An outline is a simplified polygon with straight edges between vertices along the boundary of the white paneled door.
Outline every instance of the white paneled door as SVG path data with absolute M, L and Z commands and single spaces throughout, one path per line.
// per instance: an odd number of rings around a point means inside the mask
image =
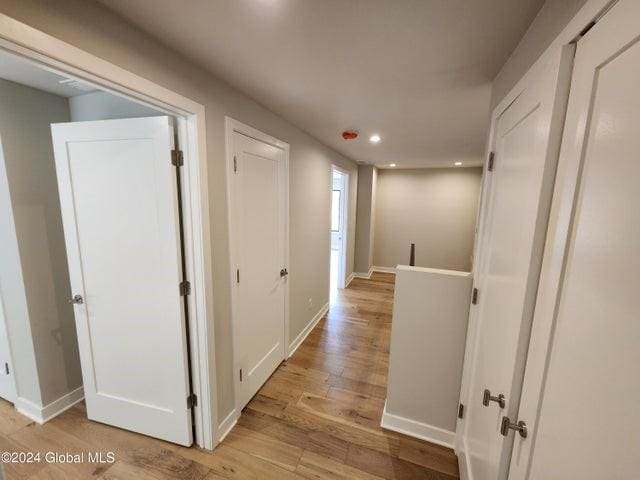
M 516 437 L 510 475 L 513 480 L 538 479 L 625 480 L 639 477 L 640 427 L 640 294 L 640 55 L 640 1 L 621 0 L 578 42 L 566 124 L 543 269 L 519 418 L 531 425 L 531 438 Z
M 471 308 L 476 330 L 474 369 L 471 376 L 466 417 L 464 421 L 464 441 L 471 475 L 474 480 L 494 480 L 506 477 L 513 436 L 505 437 L 500 434 L 500 423 L 504 415 L 517 416 L 522 373 L 541 261 L 540 253 L 544 240 L 558 153 L 560 134 L 555 132 L 563 120 L 572 54 L 572 50 L 558 55 L 540 67 L 530 78 L 519 95 L 497 119 L 493 131 L 493 170 L 486 173 L 491 176 L 491 186 L 488 194 L 480 248 L 478 272 L 475 285 L 478 289 L 477 303 Z
M 230 181 L 233 249 L 234 267 L 234 354 L 237 371 L 236 382 L 236 407 L 242 409 L 286 357 L 285 312 L 287 272 L 286 259 L 286 234 L 287 158 L 283 148 L 234 131 L 232 138 L 233 163 Z
M 90 419 L 184 445 L 192 445 L 192 419 L 187 403 L 189 383 L 185 313 L 179 286 L 182 280 L 176 172 L 171 160 L 174 136 L 170 117 L 144 118 L 58 124 L 52 125 L 54 149 L 75 313 L 87 411 Z

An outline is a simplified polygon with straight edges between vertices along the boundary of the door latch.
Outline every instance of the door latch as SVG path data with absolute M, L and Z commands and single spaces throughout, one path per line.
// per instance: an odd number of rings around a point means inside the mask
M 289 273 L 287 269 L 288 268 L 282 268 L 280 272 L 280 276 L 283 277 L 287 276 Z
M 501 425 L 500 432 L 503 436 L 507 436 L 510 430 L 517 431 L 522 438 L 527 438 L 528 431 L 525 421 L 519 421 L 516 423 L 512 423 L 508 416 L 503 416 Z
M 500 394 L 497 396 L 492 396 L 490 389 L 485 389 L 483 394 L 483 398 L 482 403 L 485 406 L 489 406 L 491 401 L 498 403 L 501 409 L 505 409 L 506 401 L 504 394 Z

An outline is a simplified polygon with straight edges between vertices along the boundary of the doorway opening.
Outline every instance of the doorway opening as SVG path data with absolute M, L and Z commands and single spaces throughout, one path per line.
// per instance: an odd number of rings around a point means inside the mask
M 349 174 L 345 171 L 334 165 L 332 166 L 331 193 L 331 220 L 330 263 L 330 303 L 334 303 L 337 297 L 338 289 L 345 288 L 346 280 L 345 276 L 346 272 L 347 230 L 348 194 Z
M 201 204 L 192 202 L 198 176 L 193 122 L 198 121 L 184 112 L 137 101 L 98 86 L 98 82 L 80 80 L 63 68 L 54 68 L 21 55 L 0 51 L 0 239 L 5 254 L 0 266 L 0 397 L 27 417 L 41 424 L 84 401 L 88 419 L 181 444 L 212 448 L 211 425 L 203 417 L 209 405 L 201 380 L 202 333 L 200 324 L 202 308 L 190 291 L 202 292 L 195 256 L 202 240 L 194 236 Z

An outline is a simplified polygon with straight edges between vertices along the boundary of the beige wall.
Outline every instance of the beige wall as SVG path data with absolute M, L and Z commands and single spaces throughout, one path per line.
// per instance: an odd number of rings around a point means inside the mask
M 15 306 L 8 306 L 9 331 L 15 353 L 19 395 L 43 406 L 80 387 L 82 383 L 73 311 L 68 301 L 71 295 L 50 128 L 51 123 L 70 121 L 68 99 L 0 79 L 0 129 L 22 273 L 23 288 L 26 293 L 28 317 L 13 313 L 17 311 Z M 19 337 L 25 332 L 27 320 L 31 330 L 40 394 L 40 398 L 31 398 L 37 389 L 25 384 L 34 380 L 26 370 L 28 364 L 19 361 L 24 352 L 24 345 Z M 22 283 L 14 274 L 13 278 L 2 277 L 2 289 L 8 293 L 21 287 L 7 283 Z M 4 300 L 8 304 L 21 301 L 21 297 L 8 294 Z M 10 246 L 3 244 L 3 255 L 8 254 Z M 18 335 L 15 343 L 13 333 Z
M 492 88 L 491 111 L 497 105 L 524 75 L 586 2 L 586 0 L 547 0 L 522 39 L 510 57 L 494 80 Z
M 406 428 L 414 422 L 444 430 L 448 433 L 437 440 L 452 443 L 456 423 L 457 409 L 461 384 L 472 279 L 471 273 L 437 271 L 416 267 L 403 266 L 397 269 L 390 350 L 387 400 L 384 421 L 394 422 L 394 416 L 411 421 L 401 426 Z M 435 437 L 436 432 L 430 432 L 430 436 Z M 426 432 L 412 431 L 418 434 Z
M 357 213 L 355 229 L 355 252 L 354 271 L 361 274 L 367 274 L 373 265 L 373 259 L 374 237 L 373 233 L 375 225 L 375 206 L 377 174 L 377 168 L 371 165 L 360 165 L 358 169 L 357 194 Z
M 152 39 L 96 3 L 78 0 L 5 0 L 0 5 L 1 12 L 203 104 L 206 110 L 206 136 L 209 167 L 209 191 L 213 249 L 213 272 L 217 374 L 219 395 L 218 416 L 221 421 L 233 409 L 233 381 L 230 321 L 230 286 L 229 282 L 224 147 L 224 116 L 228 115 L 291 144 L 290 173 L 290 243 L 291 247 L 290 292 L 291 338 L 295 338 L 328 300 L 330 237 L 329 219 L 332 162 L 356 174 L 356 164 L 327 147 L 281 118 Z M 307 304 L 309 298 L 313 300 L 310 309 Z
M 442 168 L 438 169 L 409 169 L 405 170 L 385 169 L 379 171 L 377 185 L 376 218 L 373 265 L 380 267 L 394 267 L 399 264 L 409 264 L 409 249 L 411 242 L 416 244 L 416 266 L 464 271 L 470 271 L 482 170 L 478 168 Z

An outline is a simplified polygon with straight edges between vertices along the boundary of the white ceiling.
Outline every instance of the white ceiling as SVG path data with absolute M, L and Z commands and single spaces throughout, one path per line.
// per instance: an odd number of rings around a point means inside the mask
M 334 149 L 355 160 L 384 166 L 394 162 L 400 167 L 450 166 L 456 160 L 476 164 L 481 162 L 488 125 L 491 81 L 515 47 L 544 0 L 112 0 L 98 0 L 109 8 L 177 51 L 183 54 Z M 361 132 L 358 140 L 346 142 L 339 136 L 343 130 L 352 128 Z M 383 140 L 376 146 L 367 141 L 371 133 L 379 133 Z
M 93 87 L 75 80 L 68 79 L 49 70 L 44 67 L 8 53 L 0 51 L 0 78 L 21 84 L 67 98 L 97 90 Z

